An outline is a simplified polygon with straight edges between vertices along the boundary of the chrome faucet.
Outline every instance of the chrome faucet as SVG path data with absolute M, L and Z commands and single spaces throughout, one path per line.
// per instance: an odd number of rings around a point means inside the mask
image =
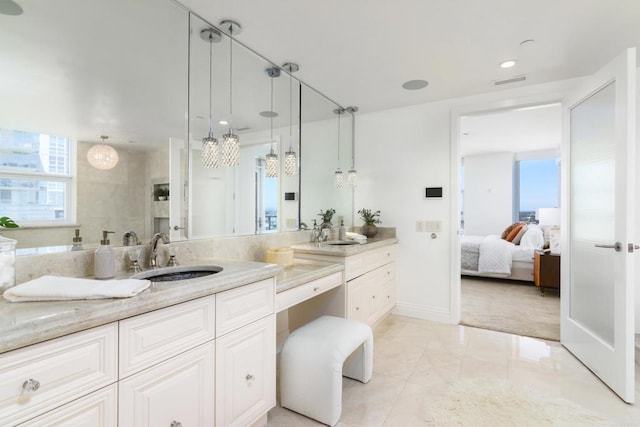
M 171 243 L 169 237 L 166 233 L 162 232 L 160 233 L 156 233 L 153 237 L 150 243 L 149 264 L 149 268 L 158 268 L 157 255 L 157 249 L 158 241 L 161 240 L 165 244 Z
M 134 246 L 140 245 L 140 243 L 136 233 L 133 231 L 128 231 L 123 234 L 123 246 L 127 246 L 136 245 Z

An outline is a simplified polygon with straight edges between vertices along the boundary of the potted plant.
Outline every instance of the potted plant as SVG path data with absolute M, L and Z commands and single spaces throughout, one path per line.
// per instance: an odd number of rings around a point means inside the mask
M 363 208 L 364 209 L 359 210 L 358 213 L 365 224 L 361 228 L 361 234 L 365 235 L 368 238 L 373 238 L 378 233 L 378 229 L 376 225 L 381 223 L 381 220 L 379 219 L 380 211 L 378 210 L 374 212 L 372 210 Z
M 321 229 L 326 228 L 331 228 L 333 224 L 331 223 L 332 218 L 335 213 L 335 209 L 330 208 L 325 211 L 320 210 L 320 213 L 317 215 L 322 217 L 322 222 L 320 226 Z
M 2 216 L 4 217 L 0 217 L 0 227 L 5 228 L 19 228 L 19 226 L 10 218 L 6 216 Z
M 169 195 L 169 189 L 164 187 L 160 187 L 156 189 L 155 188 L 154 195 L 155 199 L 159 201 L 163 201 L 168 199 Z

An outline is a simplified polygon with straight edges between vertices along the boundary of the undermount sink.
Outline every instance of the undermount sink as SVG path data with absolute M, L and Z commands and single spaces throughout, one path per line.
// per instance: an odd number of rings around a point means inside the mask
M 324 242 L 328 245 L 334 245 L 338 246 L 345 245 L 356 245 L 360 244 L 359 242 L 352 240 L 339 240 L 337 241 L 330 241 Z
M 222 271 L 224 267 L 216 266 L 177 266 L 175 267 L 170 267 L 147 270 L 133 275 L 130 277 L 133 279 L 146 279 L 152 282 L 156 282 L 177 281 L 197 278 L 215 274 Z

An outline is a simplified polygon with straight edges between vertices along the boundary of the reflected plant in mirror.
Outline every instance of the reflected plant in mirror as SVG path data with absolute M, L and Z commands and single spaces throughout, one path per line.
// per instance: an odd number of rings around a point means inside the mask
M 325 210 L 324 212 L 322 209 L 318 215 L 322 218 L 322 222 L 320 226 L 322 228 L 330 227 L 333 225 L 331 221 L 332 221 L 332 218 L 336 211 L 332 208 Z

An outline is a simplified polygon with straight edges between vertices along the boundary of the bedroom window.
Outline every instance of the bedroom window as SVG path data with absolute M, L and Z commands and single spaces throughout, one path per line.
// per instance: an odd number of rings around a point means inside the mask
M 41 226 L 72 222 L 74 218 L 71 207 L 74 188 L 73 181 L 73 171 L 76 166 L 71 164 L 72 155 L 75 151 L 75 142 L 64 137 L 7 129 L 0 129 L 0 216 L 8 216 L 22 226 Z
M 530 223 L 538 223 L 536 215 L 539 208 L 559 207 L 560 183 L 560 173 L 559 158 L 544 158 L 542 159 L 520 160 L 516 162 L 516 171 L 515 176 L 518 184 L 514 187 L 517 193 L 514 198 L 514 201 L 517 205 L 514 210 L 514 222 L 519 221 L 524 221 Z

